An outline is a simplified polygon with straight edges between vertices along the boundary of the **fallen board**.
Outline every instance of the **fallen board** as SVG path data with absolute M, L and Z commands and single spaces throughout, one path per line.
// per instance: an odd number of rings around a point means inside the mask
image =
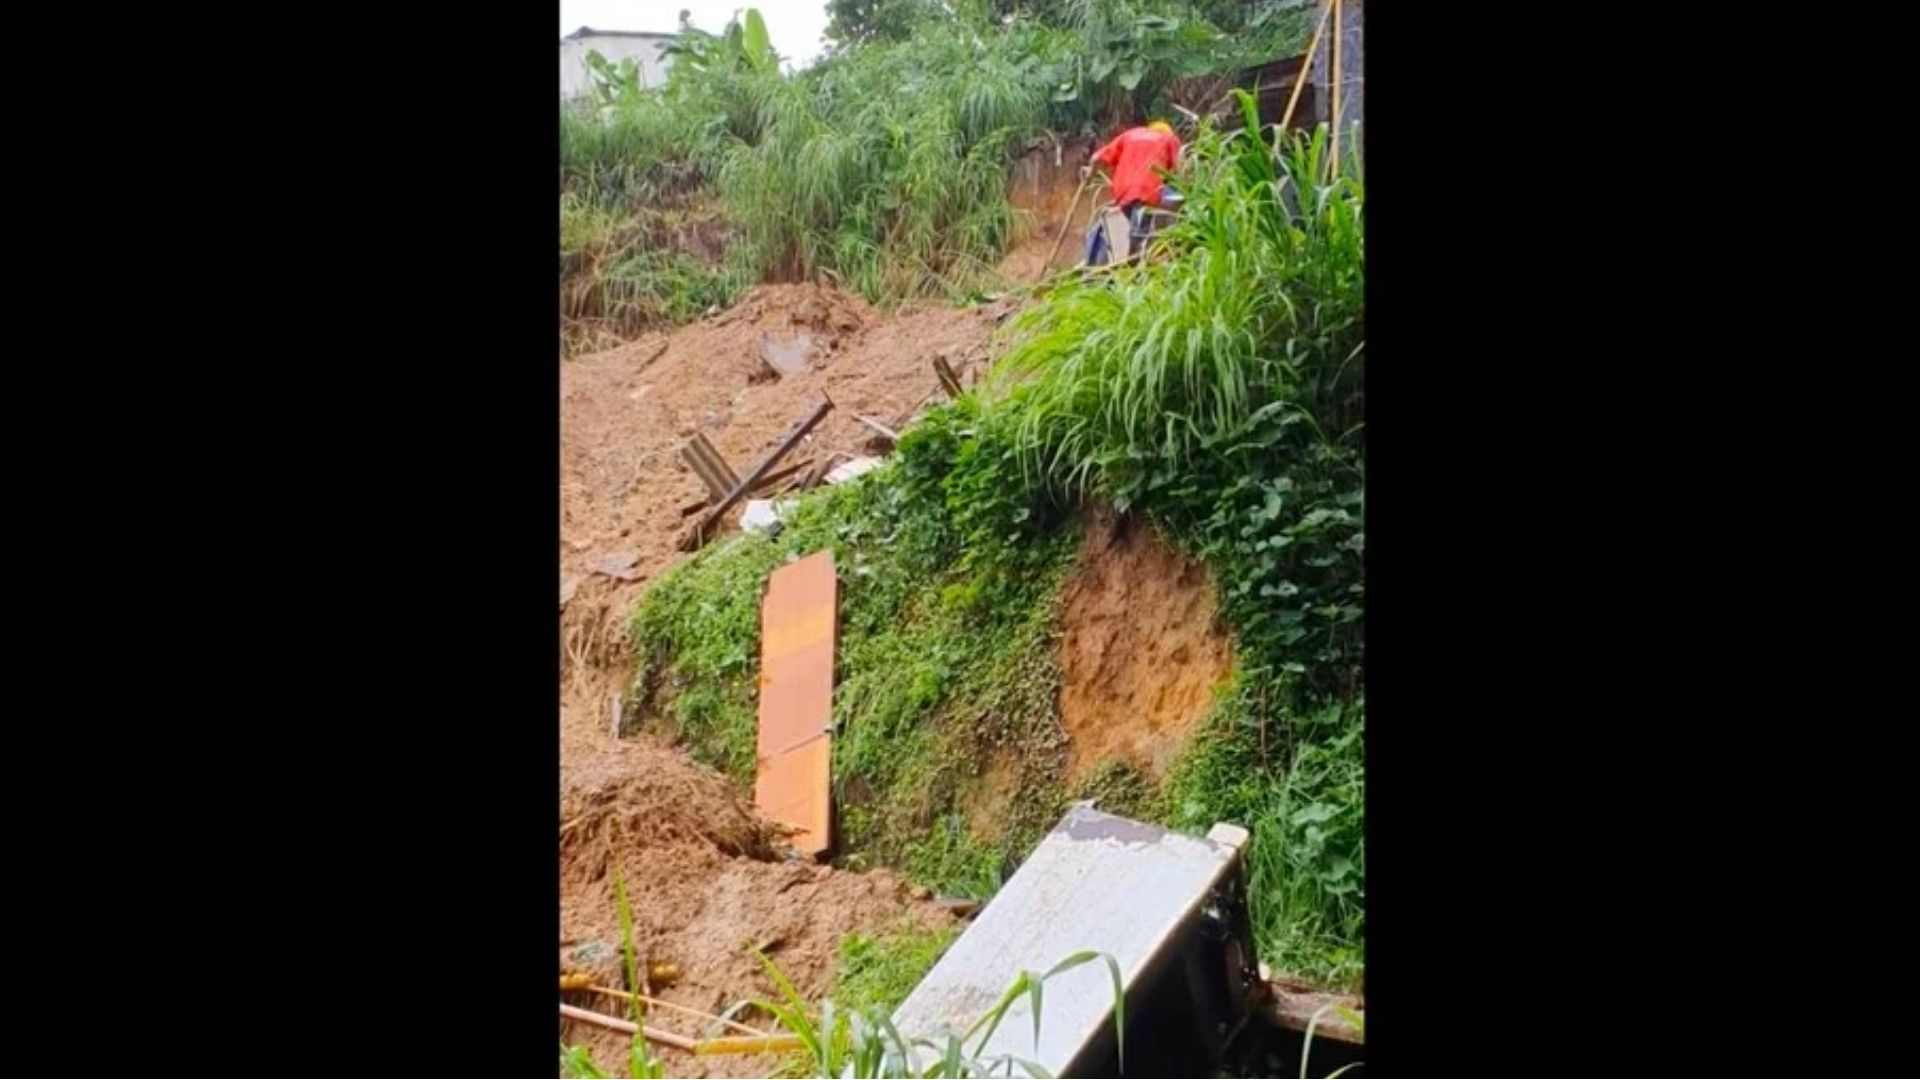
M 790 841 L 800 853 L 816 857 L 831 848 L 830 759 L 830 728 L 837 622 L 837 580 L 831 551 L 821 551 L 773 572 L 762 604 L 759 709 L 755 805 L 768 820 L 797 830 Z
M 960 1034 L 992 1008 L 1023 970 L 1044 971 L 1075 953 L 1094 950 L 1114 957 L 1131 1000 L 1143 973 L 1174 950 L 1236 864 L 1246 833 L 1232 826 L 1216 826 L 1212 839 L 1191 837 L 1075 805 L 894 1013 L 894 1024 L 907 1039 L 927 1038 L 944 1047 L 949 1034 Z M 973 1041 L 964 1050 L 988 1063 L 1005 1054 L 1038 1064 L 1056 1076 L 1068 1076 L 1109 1023 L 1114 1003 L 1110 970 L 1097 960 L 1049 978 L 1044 985 L 1042 1022 L 1037 1043 L 1029 999 L 1020 997 L 976 1055 Z

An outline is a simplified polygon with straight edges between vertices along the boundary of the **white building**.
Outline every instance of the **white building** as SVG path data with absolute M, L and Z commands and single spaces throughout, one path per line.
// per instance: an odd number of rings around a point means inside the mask
M 597 51 L 610 63 L 617 65 L 624 59 L 633 58 L 640 69 L 644 87 L 659 87 L 664 83 L 670 60 L 660 54 L 678 35 L 646 32 L 606 31 L 583 27 L 560 41 L 560 91 L 562 100 L 572 100 L 589 95 L 593 84 L 587 63 L 588 51 Z

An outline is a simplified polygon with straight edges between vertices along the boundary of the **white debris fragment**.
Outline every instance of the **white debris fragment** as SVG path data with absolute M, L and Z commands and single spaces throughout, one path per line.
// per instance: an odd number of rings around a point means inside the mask
M 854 457 L 830 470 L 825 477 L 825 482 L 830 485 L 842 484 L 878 467 L 882 464 L 880 459 L 869 457 Z
M 779 524 L 779 515 L 772 500 L 754 499 L 746 502 L 741 521 L 741 530 L 749 532 L 759 532 L 770 531 Z
M 771 535 L 777 533 L 783 519 L 791 513 L 797 504 L 795 500 L 789 499 L 776 502 L 772 500 L 756 499 L 746 501 L 741 521 L 741 529 L 745 532 L 765 532 Z

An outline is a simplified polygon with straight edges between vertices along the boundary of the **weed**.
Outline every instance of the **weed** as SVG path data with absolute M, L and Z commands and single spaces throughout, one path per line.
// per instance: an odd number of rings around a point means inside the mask
M 1110 955 L 1088 951 L 1070 955 L 1045 972 L 1023 971 L 995 1004 L 963 1033 L 949 1035 L 943 1044 L 920 1036 L 909 1042 L 880 1008 L 843 1008 L 830 998 L 820 1004 L 817 1023 L 801 995 L 773 962 L 760 955 L 761 964 L 781 995 L 781 1001 L 758 1003 L 803 1042 L 810 1075 L 823 1078 L 906 1077 L 981 1077 L 1010 1074 L 1017 1064 L 1029 1076 L 1049 1075 L 1041 1067 L 1013 1055 L 981 1056 L 1012 1006 L 1023 999 L 1030 1003 L 1035 1046 L 1041 1033 L 1045 983 L 1051 978 L 1097 960 L 1104 962 L 1110 975 L 1118 1055 L 1124 1066 L 1125 1000 L 1119 965 Z
M 1164 817 L 1157 784 L 1132 761 L 1123 759 L 1111 759 L 1101 763 L 1075 786 L 1071 797 L 1077 801 L 1093 801 L 1101 811 L 1126 817 L 1156 819 Z
M 568 1046 L 563 1044 L 560 1053 L 560 1075 L 571 1080 L 605 1080 L 607 1074 L 599 1069 L 594 1063 L 589 1050 L 583 1046 Z
M 858 1010 L 893 1011 L 928 972 L 958 934 L 956 926 L 922 930 L 907 926 L 875 936 L 852 933 L 841 939 L 833 997 L 843 1006 Z

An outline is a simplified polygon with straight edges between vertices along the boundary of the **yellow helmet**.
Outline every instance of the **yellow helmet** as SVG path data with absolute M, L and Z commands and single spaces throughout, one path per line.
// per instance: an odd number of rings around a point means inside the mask
M 1173 130 L 1169 124 L 1163 120 L 1155 120 L 1148 124 L 1149 129 L 1159 132 L 1168 134 L 1172 134 Z

